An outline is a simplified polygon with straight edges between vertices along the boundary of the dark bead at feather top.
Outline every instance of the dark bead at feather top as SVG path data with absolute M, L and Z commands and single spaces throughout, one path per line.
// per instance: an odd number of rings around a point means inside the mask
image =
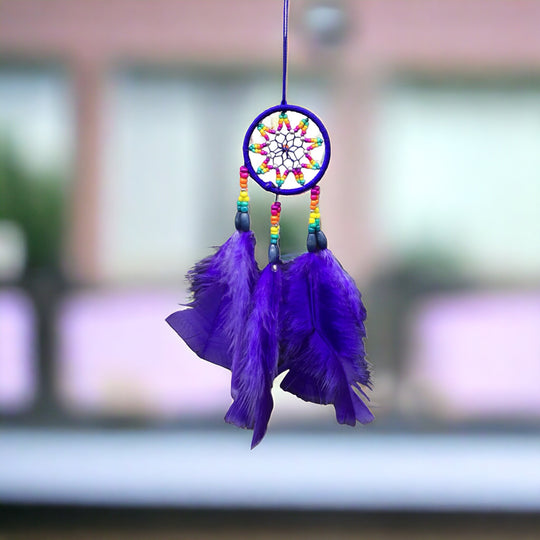
M 324 233 L 320 230 L 316 232 L 316 239 L 318 248 L 321 250 L 327 249 L 328 244 L 327 239 Z
M 307 251 L 310 253 L 315 253 L 318 249 L 317 238 L 315 233 L 314 232 L 310 232 L 309 234 L 308 232 L 307 243 Z
M 250 218 L 248 212 L 237 212 L 235 219 L 235 226 L 237 231 L 244 232 L 248 232 L 250 229 Z

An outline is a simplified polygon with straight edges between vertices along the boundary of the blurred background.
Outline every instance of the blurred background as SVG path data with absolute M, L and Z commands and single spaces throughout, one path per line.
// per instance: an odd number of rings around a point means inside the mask
M 163 321 L 186 297 L 184 273 L 233 232 L 241 151 L 245 131 L 257 113 L 281 101 L 281 0 L 2 0 L 0 8 L 0 538 L 119 538 L 293 537 L 298 538 L 535 538 L 540 536 L 540 99 L 540 1 L 437 0 L 291 0 L 289 102 L 307 107 L 323 119 L 332 137 L 332 162 L 321 187 L 321 217 L 331 248 L 358 283 L 368 309 L 368 351 L 374 374 L 373 425 L 353 429 L 336 424 L 333 408 L 308 404 L 275 388 L 275 407 L 267 438 L 250 453 L 250 435 L 221 421 L 230 403 L 230 373 L 195 357 Z M 302 196 L 283 202 L 282 249 L 290 255 L 304 251 L 309 203 Z M 264 264 L 270 197 L 250 186 L 259 260 Z

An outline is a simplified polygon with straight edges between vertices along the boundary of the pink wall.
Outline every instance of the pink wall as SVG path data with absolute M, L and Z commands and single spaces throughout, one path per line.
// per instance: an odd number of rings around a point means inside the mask
M 370 147 L 373 107 L 380 81 L 396 72 L 410 69 L 436 73 L 481 74 L 506 72 L 535 71 L 540 68 L 540 3 L 534 0 L 507 0 L 495 2 L 487 0 L 391 0 L 343 1 L 348 27 L 347 39 L 335 50 L 317 48 L 305 27 L 304 14 L 311 4 L 306 0 L 293 0 L 291 12 L 291 69 L 309 73 L 326 73 L 332 82 L 333 100 L 328 124 L 333 138 L 334 157 L 321 208 L 330 227 L 333 221 L 343 226 L 343 215 L 349 216 L 345 224 L 348 234 L 334 240 L 332 248 L 357 277 L 368 275 L 376 258 L 370 205 Z M 76 94 L 77 144 L 76 183 L 72 192 L 72 228 L 67 251 L 74 274 L 88 282 L 99 280 L 97 233 L 100 148 L 102 121 L 102 91 L 107 70 L 118 61 L 170 63 L 236 69 L 251 65 L 277 70 L 280 64 L 281 3 L 258 0 L 154 0 L 148 3 L 129 0 L 4 0 L 0 5 L 0 55 L 5 58 L 59 59 L 70 65 Z M 364 246 L 361 258 L 349 251 L 350 244 Z M 351 126 L 351 116 L 365 118 L 360 126 Z M 357 160 L 352 174 L 349 159 L 352 152 Z

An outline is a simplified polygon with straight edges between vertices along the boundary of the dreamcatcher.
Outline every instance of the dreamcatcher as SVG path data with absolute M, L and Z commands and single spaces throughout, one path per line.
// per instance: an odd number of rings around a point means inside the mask
M 344 424 L 369 423 L 374 418 L 363 400 L 371 384 L 364 346 L 366 312 L 356 285 L 327 247 L 327 240 L 321 229 L 318 182 L 322 179 L 330 161 L 330 139 L 322 122 L 310 110 L 288 104 L 286 98 L 289 0 L 284 0 L 283 23 L 283 71 L 282 102 L 258 115 L 247 130 L 243 146 L 244 165 L 240 169 L 240 190 L 235 221 L 236 232 L 212 255 L 197 263 L 187 275 L 193 299 L 186 308 L 169 316 L 167 322 L 199 357 L 231 370 L 231 393 L 233 400 L 224 420 L 240 427 L 254 430 L 252 448 L 264 437 L 273 406 L 271 390 L 275 376 L 287 371 L 280 388 L 310 402 L 334 405 L 338 422 Z M 311 190 L 306 252 L 286 264 L 281 261 L 279 243 L 280 232 L 281 196 L 298 194 Z M 255 237 L 250 228 L 248 182 L 249 177 L 276 197 L 270 209 L 270 238 L 267 266 L 260 271 L 254 258 Z

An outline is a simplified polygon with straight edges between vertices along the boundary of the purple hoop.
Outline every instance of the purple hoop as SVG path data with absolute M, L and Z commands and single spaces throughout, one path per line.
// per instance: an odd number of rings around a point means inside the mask
M 247 168 L 251 177 L 265 190 L 280 195 L 290 195 L 299 194 L 308 191 L 313 187 L 321 180 L 329 165 L 331 151 L 330 148 L 330 139 L 327 131 L 321 120 L 313 113 L 305 108 L 284 103 L 270 108 L 264 111 L 256 117 L 249 127 L 244 138 L 243 148 L 244 164 Z M 324 142 L 325 150 L 323 161 L 320 168 L 314 178 L 302 186 L 296 188 L 284 189 L 275 185 L 271 182 L 264 181 L 257 173 L 251 164 L 249 153 L 250 140 L 253 132 L 261 121 L 268 116 L 276 112 L 285 112 L 288 111 L 296 112 L 305 115 L 316 124 L 320 132 Z

